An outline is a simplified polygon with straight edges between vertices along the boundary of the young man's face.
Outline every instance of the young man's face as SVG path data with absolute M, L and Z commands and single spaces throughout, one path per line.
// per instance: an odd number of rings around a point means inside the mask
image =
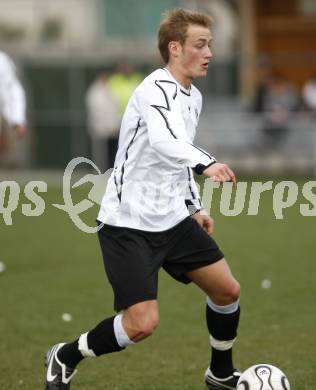
M 210 48 L 212 38 L 211 33 L 209 29 L 205 27 L 197 25 L 189 25 L 187 32 L 187 37 L 184 44 L 180 47 L 180 51 L 178 59 L 179 61 L 178 63 L 185 77 L 192 79 L 196 77 L 206 76 L 207 71 L 210 60 L 212 56 Z

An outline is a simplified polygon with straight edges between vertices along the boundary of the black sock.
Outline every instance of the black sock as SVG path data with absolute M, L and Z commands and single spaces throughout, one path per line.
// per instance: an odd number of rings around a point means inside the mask
M 213 374 L 219 378 L 224 378 L 230 375 L 233 371 L 234 370 L 232 358 L 232 349 L 227 350 L 225 351 L 221 351 L 216 349 L 212 347 L 212 355 L 211 359 L 210 368 Z
M 80 361 L 84 359 L 83 355 L 81 353 L 78 348 L 78 339 L 73 342 L 65 344 L 58 352 L 57 355 L 59 359 L 62 363 L 66 364 L 66 366 L 74 369 Z
M 206 317 L 208 329 L 211 336 L 215 339 L 219 341 L 227 341 L 235 339 L 237 335 L 237 331 L 239 320 L 240 314 L 240 310 L 239 306 L 235 312 L 227 314 L 218 313 L 213 310 L 207 305 L 206 308 Z M 210 366 L 212 373 L 216 376 L 222 378 L 226 377 L 232 374 L 234 368 L 232 358 L 232 350 L 231 348 L 225 351 L 214 349 L 216 348 L 212 347 L 212 356 Z
M 104 354 L 122 350 L 125 348 L 120 347 L 116 339 L 114 328 L 114 320 L 115 316 L 101 321 L 95 328 L 88 332 L 87 338 L 88 348 L 92 350 L 97 357 Z M 62 363 L 66 364 L 66 366 L 74 369 L 77 365 L 84 357 L 79 350 L 78 345 L 78 339 L 73 342 L 65 344 L 58 352 L 58 357 Z
M 113 352 L 120 351 L 125 348 L 120 347 L 117 341 L 114 330 L 114 320 L 115 316 L 110 318 L 106 319 L 101 322 L 93 329 L 88 333 L 87 337 L 88 345 L 89 349 L 92 349 L 96 356 L 98 356 L 109 353 Z

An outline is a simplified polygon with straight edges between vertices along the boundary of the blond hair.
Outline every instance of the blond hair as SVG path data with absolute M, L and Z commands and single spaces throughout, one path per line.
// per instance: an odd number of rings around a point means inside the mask
M 158 36 L 158 47 L 161 55 L 165 63 L 168 63 L 169 59 L 169 52 L 168 45 L 170 41 L 178 41 L 182 45 L 184 44 L 187 37 L 187 32 L 189 25 L 196 25 L 204 27 L 209 28 L 211 27 L 212 19 L 207 15 L 201 12 L 194 11 L 183 9 L 174 9 L 164 14 L 164 18 L 160 25 Z

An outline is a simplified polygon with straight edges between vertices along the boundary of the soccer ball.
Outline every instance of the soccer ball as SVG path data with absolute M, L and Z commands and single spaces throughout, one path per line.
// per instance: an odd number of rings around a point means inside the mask
M 290 390 L 290 385 L 288 379 L 282 371 L 276 367 L 268 364 L 259 364 L 251 367 L 246 370 L 241 376 L 238 382 L 237 386 L 237 390 Z

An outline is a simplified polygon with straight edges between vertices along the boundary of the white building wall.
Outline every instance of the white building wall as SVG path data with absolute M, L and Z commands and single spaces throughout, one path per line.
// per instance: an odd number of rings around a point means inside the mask
M 35 47 L 44 43 L 41 33 L 45 22 L 49 20 L 55 20 L 61 22 L 61 34 L 59 38 L 55 40 L 51 40 L 50 44 L 61 46 L 65 48 L 74 47 L 86 47 L 95 41 L 97 33 L 96 12 L 95 0 L 0 0 L 0 25 L 10 30 L 21 29 L 24 33 L 21 38 L 12 39 L 0 36 L 0 42 L 1 46 L 20 46 Z
M 55 61 L 68 60 L 79 61 L 83 60 L 92 62 L 103 61 L 112 62 L 121 58 L 128 58 L 135 62 L 159 62 L 160 58 L 157 49 L 156 37 L 146 36 L 136 42 L 133 37 L 109 38 L 104 35 L 104 27 L 99 7 L 100 0 L 0 0 L 0 47 L 6 50 L 16 58 L 29 59 L 33 61 Z M 235 12 L 222 0 L 182 0 L 182 5 L 188 8 L 205 10 L 213 14 L 215 21 L 213 28 L 215 61 L 225 61 L 234 56 L 238 30 Z M 58 21 L 61 25 L 60 35 L 50 39 L 43 39 L 43 27 L 48 20 Z M 1 34 L 3 26 L 11 31 L 20 30 L 24 33 L 13 40 Z M 128 18 L 128 9 L 124 9 L 126 13 Z M 148 0 L 137 0 L 145 2 Z

